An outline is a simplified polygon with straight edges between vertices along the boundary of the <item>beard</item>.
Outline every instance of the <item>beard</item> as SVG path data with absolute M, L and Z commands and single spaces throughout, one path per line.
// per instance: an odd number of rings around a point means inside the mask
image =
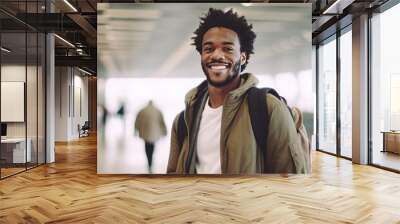
M 234 63 L 233 67 L 227 77 L 223 80 L 218 82 L 214 81 L 210 78 L 210 75 L 207 70 L 207 66 L 202 62 L 201 64 L 202 68 L 203 71 L 206 76 L 208 83 L 213 86 L 219 88 L 223 87 L 229 84 L 230 83 L 240 74 L 241 66 L 240 60 L 239 60 L 235 63 Z

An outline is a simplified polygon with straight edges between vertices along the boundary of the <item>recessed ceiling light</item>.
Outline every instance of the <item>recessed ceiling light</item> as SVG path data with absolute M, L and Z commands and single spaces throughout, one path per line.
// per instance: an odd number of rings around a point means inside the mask
M 253 3 L 241 3 L 243 6 L 248 7 L 253 5 Z

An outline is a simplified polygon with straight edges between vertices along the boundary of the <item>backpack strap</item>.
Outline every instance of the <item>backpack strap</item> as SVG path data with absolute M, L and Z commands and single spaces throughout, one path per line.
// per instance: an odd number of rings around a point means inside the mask
M 267 145 L 268 127 L 269 119 L 268 121 L 267 114 L 266 93 L 268 92 L 268 88 L 264 88 L 260 89 L 255 87 L 251 87 L 248 92 L 248 102 L 249 112 L 253 133 L 255 137 L 257 145 L 262 149 L 261 151 L 263 155 Z
M 255 97 L 264 97 L 262 94 L 262 91 L 266 97 L 267 93 L 271 94 L 280 100 L 284 102 L 290 113 L 293 119 L 294 117 L 293 113 L 290 107 L 288 106 L 287 101 L 284 97 L 280 96 L 276 90 L 272 88 L 262 88 L 260 89 L 256 87 L 254 87 L 250 88 L 249 93 L 249 95 L 251 91 L 255 91 L 251 89 L 259 89 L 258 93 L 254 94 L 256 93 L 251 94 Z M 255 102 L 254 100 L 253 102 Z M 266 102 L 265 100 L 264 102 Z M 259 96 L 258 95 L 259 93 Z M 255 96 L 256 95 L 258 96 Z
M 270 118 L 268 117 L 267 98 L 268 93 L 273 95 L 286 104 L 291 115 L 293 116 L 291 109 L 287 106 L 286 99 L 280 96 L 275 89 L 271 88 L 261 88 L 251 87 L 248 92 L 248 101 L 249 113 L 252 126 L 253 133 L 256 139 L 256 143 L 261 150 L 261 156 L 265 159 L 267 148 L 267 139 L 269 128 L 269 124 Z M 264 166 L 264 171 L 266 171 Z

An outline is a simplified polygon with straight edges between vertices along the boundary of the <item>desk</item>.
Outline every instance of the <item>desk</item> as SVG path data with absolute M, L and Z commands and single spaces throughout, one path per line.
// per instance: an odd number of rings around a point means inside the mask
M 383 152 L 390 152 L 400 154 L 400 131 L 393 132 L 393 131 L 386 131 L 380 133 L 383 133 Z
M 2 150 L 1 154 L 2 158 L 6 160 L 6 163 L 20 163 L 31 162 L 31 143 L 32 143 L 30 138 L 28 138 L 26 142 L 28 143 L 27 146 L 28 146 L 26 152 L 25 151 L 25 138 L 7 138 L 5 139 L 1 139 L 1 150 Z

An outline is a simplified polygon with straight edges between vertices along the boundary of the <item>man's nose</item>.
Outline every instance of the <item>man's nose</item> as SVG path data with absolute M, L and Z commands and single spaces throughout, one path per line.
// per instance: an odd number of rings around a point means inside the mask
M 212 53 L 211 58 L 214 60 L 223 60 L 224 58 L 224 52 L 223 54 L 222 50 L 218 49 L 215 49 Z

